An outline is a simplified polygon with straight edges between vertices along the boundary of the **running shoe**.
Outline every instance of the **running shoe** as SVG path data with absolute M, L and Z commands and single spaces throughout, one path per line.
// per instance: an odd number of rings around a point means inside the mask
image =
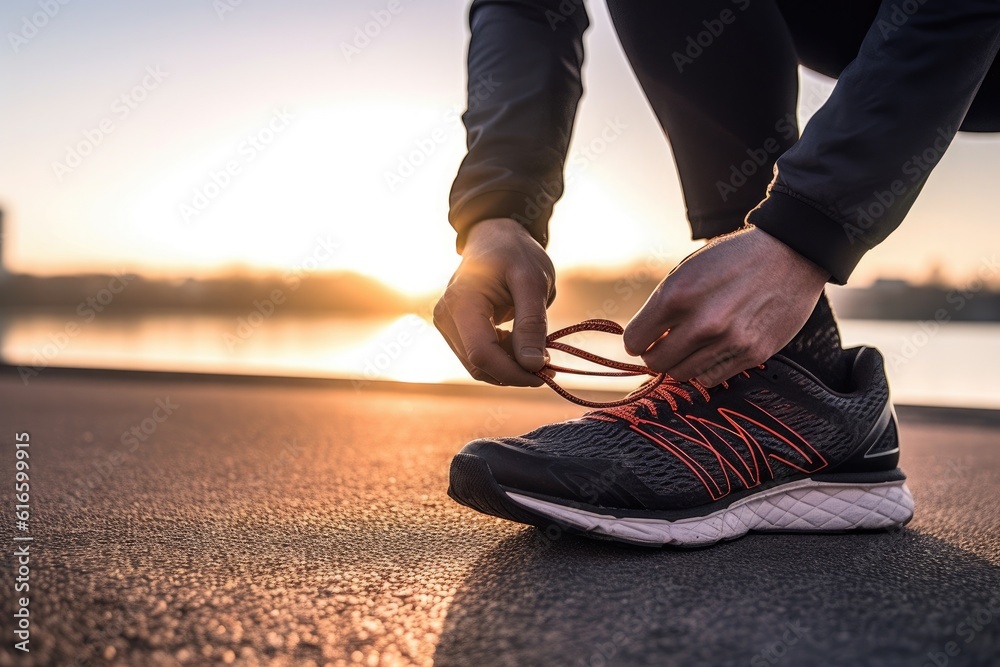
M 913 515 L 913 500 L 899 465 L 899 440 L 896 416 L 890 400 L 882 355 L 871 347 L 843 350 L 848 376 L 837 392 L 793 360 L 780 354 L 714 388 L 657 375 L 640 366 L 605 360 L 554 340 L 570 332 L 591 329 L 621 333 L 621 327 L 610 321 L 592 321 L 550 335 L 550 346 L 615 368 L 604 375 L 654 375 L 646 384 L 621 402 L 599 404 L 575 398 L 553 382 L 551 370 L 541 376 L 563 395 L 585 405 L 603 405 L 579 418 L 542 427 L 522 436 L 474 440 L 452 459 L 448 494 L 458 502 L 483 513 L 526 524 L 636 544 L 698 546 L 741 537 L 751 531 L 804 532 L 841 532 L 859 529 L 883 529 L 905 525 Z

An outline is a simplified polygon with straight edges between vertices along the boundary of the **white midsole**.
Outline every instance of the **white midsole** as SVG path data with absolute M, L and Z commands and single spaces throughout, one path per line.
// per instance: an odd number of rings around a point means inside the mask
M 763 531 L 839 531 L 857 529 L 881 529 L 905 524 L 913 515 L 913 498 L 904 481 L 896 481 L 866 484 L 820 482 L 809 479 L 803 479 L 769 489 L 742 499 L 709 515 L 673 520 L 646 518 L 622 517 L 586 511 L 508 491 L 507 495 L 515 502 L 537 513 L 577 529 L 627 541 L 659 545 L 689 545 L 708 544 L 741 536 L 752 530 Z

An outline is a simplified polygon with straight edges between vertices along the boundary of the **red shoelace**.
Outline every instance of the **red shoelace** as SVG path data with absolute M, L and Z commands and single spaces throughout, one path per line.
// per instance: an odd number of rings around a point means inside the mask
M 711 397 L 706 387 L 694 380 L 682 383 L 664 373 L 656 372 L 643 365 L 617 361 L 600 356 L 560 341 L 564 337 L 581 332 L 592 331 L 620 335 L 624 333 L 623 327 L 613 321 L 602 319 L 591 319 L 556 331 L 547 336 L 545 347 L 563 352 L 601 366 L 613 369 L 608 371 L 575 369 L 548 363 L 536 374 L 558 394 L 567 400 L 582 406 L 594 408 L 613 408 L 630 404 L 650 396 L 667 401 L 674 411 L 678 407 L 675 396 L 692 402 L 692 395 L 684 385 L 688 386 L 699 392 L 707 402 Z M 593 401 L 574 395 L 558 384 L 552 376 L 544 371 L 577 375 L 611 377 L 650 376 L 649 380 L 621 400 L 603 402 Z M 728 382 L 721 382 L 723 387 L 728 388 Z M 750 376 L 745 370 L 742 375 Z

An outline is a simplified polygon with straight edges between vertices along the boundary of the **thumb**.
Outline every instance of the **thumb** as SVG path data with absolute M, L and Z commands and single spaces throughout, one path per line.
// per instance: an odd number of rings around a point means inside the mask
M 513 349 L 518 364 L 531 373 L 541 370 L 549 358 L 545 348 L 547 328 L 546 303 L 548 299 L 548 291 L 543 282 L 512 281 L 509 287 L 514 302 Z

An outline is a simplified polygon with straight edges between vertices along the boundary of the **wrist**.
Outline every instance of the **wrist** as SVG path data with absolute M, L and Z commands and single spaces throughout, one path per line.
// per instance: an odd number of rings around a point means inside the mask
M 801 274 L 804 279 L 823 285 L 831 279 L 832 275 L 829 271 L 798 252 L 779 239 L 752 225 L 748 224 L 745 233 L 754 239 L 754 245 L 760 247 L 762 254 L 773 259 L 776 253 L 783 262 L 793 267 Z
M 467 235 L 466 248 L 486 242 L 521 240 L 536 243 L 532 236 L 525 227 L 512 218 L 493 218 L 480 221 L 469 228 Z

